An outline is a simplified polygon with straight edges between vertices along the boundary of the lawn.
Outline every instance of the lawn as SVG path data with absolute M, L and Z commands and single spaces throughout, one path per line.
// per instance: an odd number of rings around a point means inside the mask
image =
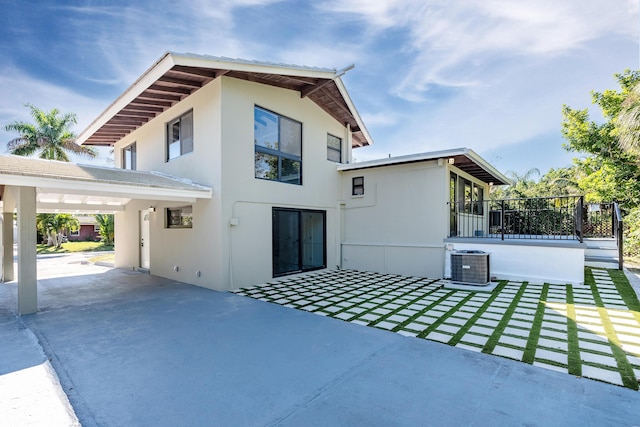
M 93 252 L 114 251 L 114 244 L 107 245 L 102 242 L 81 241 L 79 242 L 71 242 L 63 243 L 59 249 L 54 246 L 49 246 L 41 244 L 37 244 L 37 254 L 56 254 L 63 253 L 86 252 Z

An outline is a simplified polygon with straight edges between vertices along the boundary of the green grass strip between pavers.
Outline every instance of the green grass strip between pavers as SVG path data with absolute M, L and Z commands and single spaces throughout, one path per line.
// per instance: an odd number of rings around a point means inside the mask
M 546 302 L 549 287 L 546 283 L 542 288 L 540 298 L 532 324 L 530 333 L 523 355 L 522 361 L 531 364 L 535 361 L 535 355 L 538 345 L 542 323 L 543 321 L 546 307 L 545 300 Z
M 482 350 L 483 353 L 492 353 L 497 345 L 499 340 L 511 319 L 526 288 L 527 282 L 523 282 L 514 296 L 512 301 L 504 313 L 502 318 L 487 341 Z
M 617 370 L 621 376 L 623 384 L 626 387 L 638 390 L 638 381 L 635 375 L 633 368 L 629 362 L 625 353 L 621 346 L 614 328 L 597 288 L 597 285 L 591 271 L 588 271 L 589 281 L 585 280 L 591 287 L 598 310 L 601 319 L 614 357 L 618 366 Z M 614 283 L 620 292 L 620 288 L 624 288 L 624 283 L 621 277 L 612 278 Z M 622 298 L 627 304 L 627 300 L 632 300 L 628 294 L 627 299 Z M 605 366 L 598 366 L 604 369 L 611 369 Z M 611 277 L 611 272 L 616 270 L 612 270 L 608 273 Z M 629 284 L 625 277 L 626 284 Z M 633 290 L 629 285 L 629 289 Z M 637 304 L 637 299 L 634 299 Z
M 476 325 L 477 320 L 481 318 L 491 304 L 500 294 L 506 285 L 508 281 L 500 281 L 499 283 L 489 297 L 478 309 L 474 315 L 470 318 L 468 320 L 453 337 L 449 342 L 449 344 L 454 346 L 457 345 L 473 326 Z

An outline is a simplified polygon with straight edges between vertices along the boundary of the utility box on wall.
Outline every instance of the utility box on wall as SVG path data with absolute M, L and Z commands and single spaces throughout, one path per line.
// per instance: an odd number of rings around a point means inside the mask
M 490 281 L 489 254 L 482 251 L 466 250 L 456 251 L 451 253 L 451 280 L 456 283 L 478 285 L 487 285 Z

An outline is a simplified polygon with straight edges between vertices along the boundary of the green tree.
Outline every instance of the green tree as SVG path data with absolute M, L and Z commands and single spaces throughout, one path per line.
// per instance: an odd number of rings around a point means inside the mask
M 12 154 L 23 156 L 31 156 L 36 154 L 43 159 L 57 160 L 69 162 L 68 152 L 91 157 L 95 157 L 97 153 L 93 148 L 79 145 L 75 141 L 75 135 L 69 128 L 76 123 L 76 114 L 69 113 L 62 115 L 57 109 L 53 109 L 48 113 L 30 104 L 25 104 L 30 111 L 35 124 L 20 121 L 16 121 L 5 126 L 5 130 L 9 132 L 16 132 L 20 136 L 8 142 L 7 149 Z
M 592 91 L 592 103 L 598 106 L 604 120 L 601 124 L 591 120 L 588 109 L 576 110 L 564 105 L 563 110 L 562 133 L 567 143 L 563 144 L 565 150 L 589 154 L 587 158 L 573 160 L 581 178 L 577 181 L 580 187 L 593 201 L 618 201 L 628 208 L 635 208 L 640 202 L 640 164 L 638 155 L 634 150 L 624 149 L 618 140 L 622 130 L 618 124 L 620 114 L 629 108 L 624 106 L 625 102 L 631 105 L 630 97 L 634 88 L 640 81 L 640 71 L 625 70 L 623 73 L 614 75 L 621 89 L 601 92 Z M 597 196 L 601 200 L 594 200 Z
M 103 242 L 108 245 L 113 244 L 114 240 L 115 232 L 114 214 L 94 214 L 95 218 L 98 223 L 99 227 L 99 233 Z
M 56 248 L 60 248 L 63 242 L 63 237 L 66 232 L 75 231 L 79 229 L 79 221 L 70 214 L 38 214 L 36 218 L 37 223 L 37 227 L 41 234 L 47 238 L 47 246 L 56 246 Z
M 636 84 L 632 90 L 627 95 L 622 104 L 621 109 L 617 117 L 618 137 L 621 148 L 635 156 L 640 158 L 640 84 Z

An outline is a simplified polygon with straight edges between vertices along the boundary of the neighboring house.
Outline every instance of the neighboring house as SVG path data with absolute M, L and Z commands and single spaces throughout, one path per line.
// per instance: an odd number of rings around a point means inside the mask
M 99 241 L 101 237 L 100 236 L 100 229 L 99 225 L 96 220 L 94 216 L 81 215 L 83 216 L 74 216 L 79 222 L 79 226 L 77 230 L 68 232 L 67 237 L 68 241 Z

